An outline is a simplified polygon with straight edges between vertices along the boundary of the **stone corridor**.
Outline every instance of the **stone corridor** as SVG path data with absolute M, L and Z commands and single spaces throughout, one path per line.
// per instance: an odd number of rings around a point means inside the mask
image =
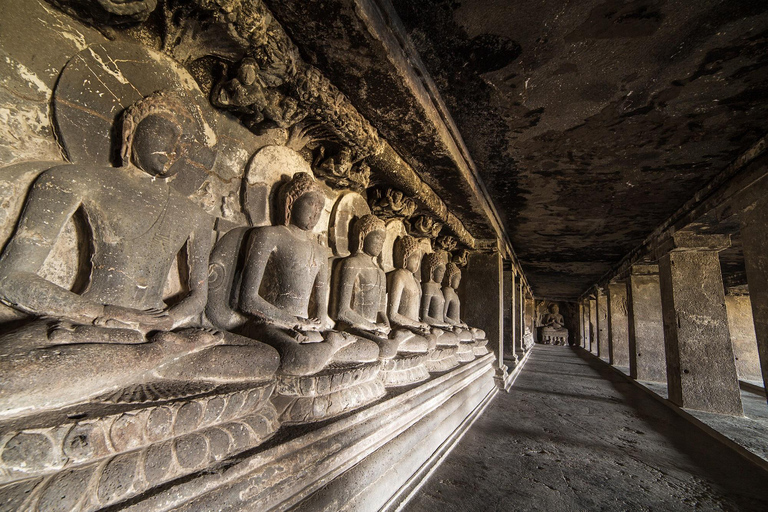
M 602 361 L 580 348 L 537 345 L 508 395 L 501 392 L 406 507 L 407 511 L 498 511 L 521 510 L 562 511 L 595 510 L 669 511 L 674 510 L 768 510 L 768 475 L 660 404 Z

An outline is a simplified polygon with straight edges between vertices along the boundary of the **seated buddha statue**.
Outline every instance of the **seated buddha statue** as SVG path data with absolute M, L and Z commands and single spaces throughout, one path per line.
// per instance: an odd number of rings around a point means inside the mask
M 347 387 L 354 383 L 360 384 L 375 381 L 379 370 L 379 346 L 372 340 L 334 329 L 328 314 L 329 278 L 328 249 L 317 240 L 312 232 L 318 221 L 324 205 L 325 196 L 311 175 L 300 171 L 279 190 L 280 211 L 283 216 L 281 225 L 232 230 L 220 240 L 211 257 L 212 269 L 219 267 L 225 275 L 221 284 L 211 288 L 206 314 L 213 324 L 248 338 L 260 340 L 274 347 L 281 354 L 277 393 L 287 398 L 283 401 L 284 421 L 291 424 L 316 421 L 347 410 L 383 393 L 382 384 L 371 383 L 368 388 L 349 391 Z M 340 406 L 343 410 L 319 410 L 313 404 L 320 388 L 339 395 L 324 401 L 328 407 Z M 363 372 L 365 376 L 352 379 L 333 378 L 333 374 Z M 333 380 L 334 386 L 323 388 L 323 380 Z
M 461 306 L 459 297 L 457 291 L 461 281 L 461 271 L 457 264 L 451 262 L 446 265 L 446 271 L 442 290 L 445 301 L 444 317 L 445 322 L 453 326 L 454 333 L 458 336 L 462 343 L 472 343 L 472 355 L 483 355 L 487 353 L 486 347 L 487 343 L 486 335 L 483 330 L 469 326 L 461 320 Z M 470 360 L 467 354 L 464 359 Z
M 420 366 L 425 358 L 416 361 L 407 356 L 414 354 L 427 354 L 430 348 L 430 340 L 417 333 L 415 329 L 403 327 L 392 328 L 387 313 L 387 289 L 386 276 L 379 263 L 378 257 L 381 252 L 386 234 L 384 222 L 372 214 L 357 219 L 353 227 L 352 239 L 357 243 L 355 253 L 340 261 L 336 273 L 336 291 L 334 303 L 338 328 L 375 342 L 380 347 L 379 358 L 385 362 L 382 371 L 385 385 L 401 385 L 428 377 L 427 371 L 404 371 L 408 367 Z
M 174 189 L 174 179 L 188 164 L 184 156 L 191 150 L 190 115 L 178 98 L 160 91 L 130 106 L 123 116 L 121 168 L 76 164 L 56 166 L 41 173 L 32 186 L 16 230 L 0 257 L 0 301 L 38 319 L 0 338 L 0 417 L 61 407 L 126 386 L 156 381 L 209 382 L 268 382 L 277 371 L 278 355 L 270 346 L 251 340 L 231 344 L 223 334 L 197 328 L 206 302 L 208 261 L 214 219 L 195 203 Z M 82 293 L 72 292 L 38 275 L 64 227 L 79 209 L 88 223 L 91 266 L 88 284 Z M 186 265 L 189 292 L 172 308 L 163 304 L 163 289 L 172 264 L 184 246 L 188 255 Z
M 553 303 L 549 308 L 547 313 L 542 316 L 541 326 L 539 327 L 540 331 L 540 338 L 545 344 L 566 345 L 568 341 L 568 331 L 564 326 L 564 320 L 563 315 L 559 313 L 559 306 Z
M 459 347 L 460 339 L 453 331 L 453 326 L 445 321 L 444 315 L 445 311 L 445 299 L 441 287 L 446 268 L 444 258 L 444 253 L 427 253 L 422 260 L 422 282 L 421 319 L 430 326 L 432 334 L 436 336 L 436 343 L 437 347 L 428 366 L 431 371 L 443 371 L 457 365 L 458 361 L 455 357 Z

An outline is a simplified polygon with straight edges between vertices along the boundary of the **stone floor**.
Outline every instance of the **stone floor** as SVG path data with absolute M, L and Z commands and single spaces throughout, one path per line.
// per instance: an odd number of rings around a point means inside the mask
M 637 387 L 611 368 L 582 350 L 563 347 L 536 345 L 534 351 L 509 394 L 501 393 L 406 507 L 406 511 L 500 511 L 529 510 L 552 511 L 612 510 L 651 511 L 690 510 L 768 511 L 768 474 L 711 438 Z
M 684 409 L 685 412 L 723 436 L 753 455 L 760 458 L 764 467 L 768 467 L 768 408 L 765 395 L 756 390 L 761 389 L 761 383 L 755 383 L 751 386 L 741 388 L 741 394 L 744 416 L 739 417 L 710 413 L 688 409 Z M 668 397 L 668 391 L 666 383 L 639 381 L 636 383 L 665 401 Z M 628 377 L 630 368 L 616 368 Z

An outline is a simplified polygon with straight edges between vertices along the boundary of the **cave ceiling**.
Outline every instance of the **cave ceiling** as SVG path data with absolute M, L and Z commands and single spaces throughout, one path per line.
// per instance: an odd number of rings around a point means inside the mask
M 768 3 L 764 0 L 629 0 L 541 0 L 534 2 L 499 0 L 391 0 L 402 27 L 432 79 L 468 149 L 537 297 L 574 300 L 714 177 L 768 132 Z M 402 124 L 402 136 L 385 123 L 376 99 L 355 93 L 345 79 L 345 70 L 322 65 L 325 49 L 306 40 L 303 46 L 377 127 L 418 171 L 430 174 L 429 145 L 420 145 L 407 121 Z M 467 226 L 482 238 L 484 226 L 465 215 Z M 450 184 L 444 180 L 433 187 L 450 197 Z M 337 16 L 332 23 L 335 30 L 349 21 Z M 300 42 L 303 28 L 287 27 Z M 372 97 L 376 81 L 369 78 L 368 93 Z M 356 0 L 358 4 L 377 3 L 372 0 Z

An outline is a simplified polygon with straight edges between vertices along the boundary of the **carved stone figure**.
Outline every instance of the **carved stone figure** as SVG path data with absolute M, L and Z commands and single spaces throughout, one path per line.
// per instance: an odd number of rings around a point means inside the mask
M 471 360 L 477 355 L 483 355 L 487 353 L 487 348 L 485 348 L 488 342 L 485 332 L 481 329 L 470 327 L 461 320 L 461 306 L 457 291 L 461 281 L 461 269 L 454 263 L 447 263 L 442 291 L 445 299 L 445 311 L 444 316 L 445 322 L 453 326 L 454 333 L 458 336 L 462 344 L 470 344 L 471 350 L 460 350 L 458 354 L 460 361 Z
M 157 0 L 51 0 L 54 4 L 60 7 L 65 11 L 80 17 L 93 23 L 109 25 L 117 25 L 145 21 L 157 6 Z
M 411 231 L 414 236 L 425 238 L 433 238 L 437 237 L 443 226 L 442 224 L 433 217 L 426 215 L 420 215 L 411 222 Z
M 207 315 L 214 325 L 269 344 L 277 349 L 281 357 L 278 393 L 289 398 L 282 402 L 284 421 L 296 423 L 319 420 L 358 406 L 380 396 L 384 389 L 375 382 L 379 369 L 379 348 L 373 341 L 332 329 L 327 306 L 329 284 L 328 249 L 314 238 L 312 231 L 319 219 L 324 203 L 324 195 L 310 174 L 299 172 L 280 189 L 280 204 L 283 217 L 282 225 L 231 231 L 220 241 L 211 258 L 212 274 L 222 273 L 209 297 Z M 318 394 L 325 395 L 325 406 L 338 409 L 320 410 L 312 405 Z M 356 373 L 358 377 L 342 379 L 342 373 Z M 326 379 L 333 385 L 318 393 Z M 327 395 L 337 391 L 338 395 L 331 399 Z
M 121 169 L 82 165 L 62 165 L 43 172 L 34 183 L 15 233 L 0 258 L 0 301 L 28 314 L 53 320 L 39 320 L 0 339 L 0 416 L 59 407 L 126 386 L 168 380 L 184 382 L 263 382 L 272 379 L 279 359 L 273 348 L 251 340 L 236 346 L 228 345 L 221 334 L 195 329 L 169 332 L 178 328 L 197 325 L 207 297 L 207 266 L 214 220 L 197 205 L 174 190 L 173 177 L 183 170 L 179 158 L 186 150 L 184 128 L 189 126 L 183 105 L 170 94 L 157 93 L 134 104 L 124 114 Z M 79 209 L 87 220 L 92 251 L 88 286 L 79 294 L 56 285 L 37 275 L 65 224 Z M 163 287 L 173 261 L 186 245 L 188 294 L 167 310 L 162 300 Z
M 239 64 L 233 78 L 217 83 L 212 92 L 211 101 L 216 106 L 232 110 L 240 114 L 245 124 L 253 129 L 259 124 L 266 119 L 273 121 L 280 127 L 287 128 L 302 120 L 306 115 L 306 111 L 300 110 L 296 99 L 282 94 L 275 88 L 283 84 L 283 79 L 277 74 L 262 69 L 254 58 L 246 57 Z
M 437 338 L 437 349 L 433 355 L 428 366 L 431 371 L 443 371 L 456 366 L 458 362 L 455 356 L 458 350 L 460 339 L 453 331 L 453 326 L 445 321 L 444 315 L 445 311 L 445 300 L 441 288 L 446 268 L 444 253 L 430 253 L 425 255 L 422 264 L 422 284 L 421 319 L 431 327 L 431 331 Z
M 413 383 L 414 372 L 403 372 L 403 367 L 408 365 L 403 355 L 426 354 L 430 348 L 430 340 L 407 328 L 397 328 L 392 331 L 387 314 L 387 298 L 386 277 L 378 262 L 386 234 L 384 222 L 373 215 L 365 215 L 357 220 L 353 228 L 353 237 L 356 242 L 357 248 L 355 253 L 341 261 L 336 272 L 337 281 L 336 308 L 337 327 L 377 343 L 380 349 L 379 357 L 384 361 L 383 375 L 385 385 L 400 385 L 405 383 L 402 379 L 408 374 L 408 383 Z M 426 372 L 420 372 L 419 377 L 427 378 Z M 402 356 L 396 361 L 392 361 L 398 354 Z
M 417 206 L 414 200 L 407 196 L 401 191 L 391 187 L 382 188 L 378 186 L 369 192 L 369 203 L 372 210 L 377 216 L 384 218 L 408 218 L 415 213 Z
M 356 163 L 352 161 L 352 151 L 346 147 L 342 148 L 338 154 L 326 157 L 324 146 L 320 146 L 319 154 L 315 161 L 315 171 L 318 176 L 324 179 L 327 184 L 334 188 L 348 188 L 358 191 L 363 191 L 368 187 L 370 180 L 370 167 L 364 162 Z
M 552 304 L 549 308 L 549 312 L 542 316 L 540 331 L 540 338 L 544 344 L 567 345 L 568 337 L 568 332 L 564 325 L 564 318 L 559 312 L 559 308 L 557 304 Z

